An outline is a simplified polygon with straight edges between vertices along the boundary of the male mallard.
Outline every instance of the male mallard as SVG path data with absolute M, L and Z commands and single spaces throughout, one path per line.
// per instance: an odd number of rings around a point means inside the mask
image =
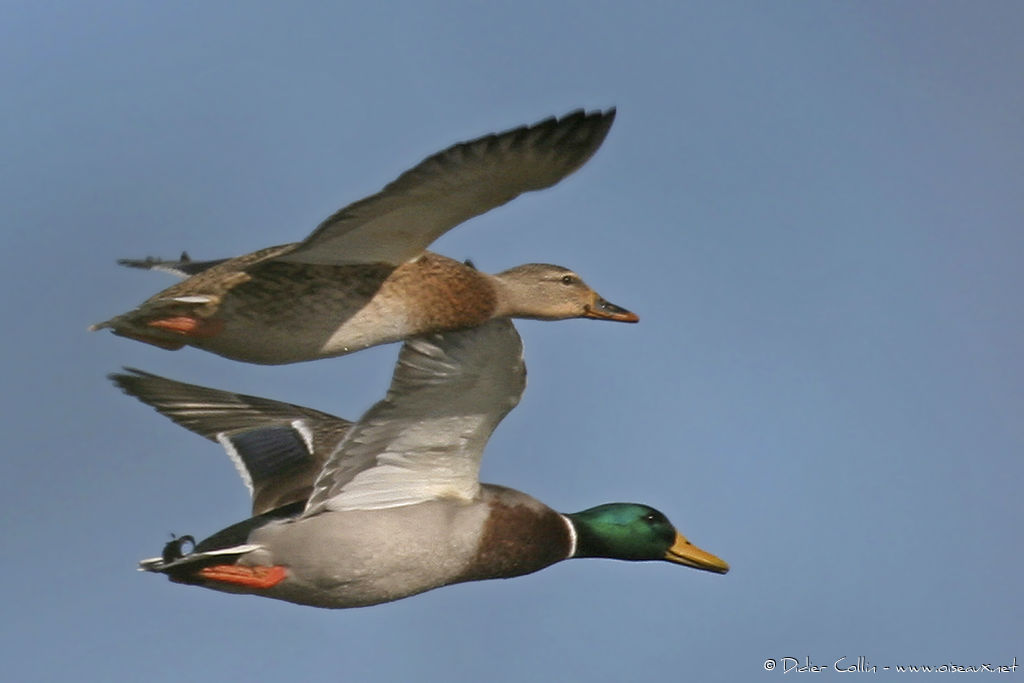
M 379 192 L 335 212 L 302 242 L 273 247 L 227 260 L 200 262 L 123 261 L 129 265 L 163 269 L 191 277 L 157 294 L 132 311 L 95 325 L 91 329 L 111 328 L 114 333 L 173 350 L 188 344 L 236 360 L 267 364 L 281 364 L 334 356 L 424 333 L 472 327 L 494 318 L 513 317 L 553 320 L 581 317 L 636 323 L 638 316 L 605 300 L 568 269 L 548 264 L 526 264 L 491 276 L 471 266 L 425 250 L 438 237 L 465 220 L 508 202 L 523 192 L 550 187 L 584 164 L 603 142 L 616 114 L 613 108 L 605 112 L 577 112 L 453 146 L 424 160 Z
M 142 570 L 165 573 L 173 580 L 229 592 L 249 593 L 315 606 L 337 608 L 378 604 L 454 583 L 527 574 L 567 558 L 600 557 L 633 560 L 664 560 L 721 574 L 729 565 L 685 540 L 663 514 L 645 505 L 613 502 L 573 514 L 560 514 L 520 491 L 478 482 L 478 472 L 484 446 L 496 425 L 518 402 L 526 383 L 521 341 L 511 321 L 502 319 L 465 331 L 453 331 L 409 339 L 403 345 L 388 394 L 352 426 L 340 421 L 334 432 L 348 430 L 317 476 L 310 496 L 271 510 L 256 500 L 252 518 L 228 527 L 183 553 L 184 537 L 167 544 L 161 557 L 141 561 Z M 113 376 L 118 385 L 182 424 L 208 436 L 212 432 L 236 457 L 255 486 L 263 486 L 276 459 L 303 464 L 320 458 L 319 444 L 324 415 L 302 408 L 185 385 L 146 374 Z

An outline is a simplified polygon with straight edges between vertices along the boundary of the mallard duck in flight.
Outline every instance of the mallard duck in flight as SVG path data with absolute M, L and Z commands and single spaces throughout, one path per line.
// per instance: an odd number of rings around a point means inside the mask
M 720 574 L 729 571 L 726 562 L 688 542 L 660 511 L 638 503 L 611 503 L 570 514 L 560 514 L 523 492 L 478 481 L 478 474 L 484 446 L 500 420 L 518 403 L 526 382 L 521 341 L 510 320 L 495 320 L 475 328 L 411 338 L 403 345 L 388 394 L 354 424 L 306 408 L 174 382 L 140 372 L 112 376 L 118 385 L 184 426 L 225 445 L 254 492 L 253 517 L 229 527 L 188 549 L 190 536 L 168 543 L 161 557 L 141 561 L 140 569 L 167 574 L 173 581 L 330 608 L 365 606 L 395 600 L 451 583 L 524 575 L 569 558 L 599 557 L 629 560 L 663 560 Z M 278 489 L 273 480 L 282 470 L 305 473 Z
M 125 260 L 127 265 L 171 271 L 187 278 L 150 298 L 134 310 L 90 327 L 173 350 L 189 345 L 240 361 L 265 364 L 282 364 L 335 356 L 425 333 L 469 328 L 496 318 L 516 317 L 549 320 L 586 318 L 636 323 L 638 316 L 603 299 L 569 268 L 546 264 L 524 264 L 491 276 L 463 263 L 426 250 L 435 239 L 462 222 L 506 203 L 522 193 L 550 187 L 583 165 L 599 149 L 615 118 L 615 109 L 602 112 L 581 111 L 455 145 L 428 158 L 373 195 L 346 206 L 330 216 L 307 239 L 220 261 Z

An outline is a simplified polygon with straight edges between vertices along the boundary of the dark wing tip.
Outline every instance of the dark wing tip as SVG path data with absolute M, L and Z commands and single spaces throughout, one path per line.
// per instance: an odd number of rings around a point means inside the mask
M 539 123 L 519 129 L 516 141 L 528 145 L 562 151 L 567 170 L 574 170 L 580 167 L 595 154 L 606 138 L 614 121 L 616 112 L 615 107 L 604 111 L 596 110 L 588 112 L 580 108 L 561 117 L 551 117 Z
M 165 379 L 159 376 L 133 367 L 126 366 L 122 368 L 123 372 L 113 372 L 106 375 L 107 379 L 113 383 L 123 391 L 129 395 L 136 396 L 133 389 L 139 381 L 148 379 L 153 380 L 161 380 Z

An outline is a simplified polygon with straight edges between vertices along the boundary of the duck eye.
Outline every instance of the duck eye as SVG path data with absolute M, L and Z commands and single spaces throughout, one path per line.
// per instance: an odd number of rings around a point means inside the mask
M 562 276 L 561 281 L 563 284 L 568 285 L 574 284 L 576 281 L 576 277 L 567 274 Z

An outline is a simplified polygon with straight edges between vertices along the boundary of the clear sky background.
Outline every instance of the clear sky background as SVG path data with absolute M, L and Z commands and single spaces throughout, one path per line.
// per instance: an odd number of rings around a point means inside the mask
M 1015 2 L 523 2 L 447 3 L 7 2 L 0 23 L 2 248 L 5 454 L 0 459 L 2 594 L 0 649 L 4 680 L 601 681 L 777 681 L 787 655 L 821 665 L 865 655 L 872 665 L 1024 663 L 1024 585 L 1021 581 L 1024 461 L 1024 229 L 1024 6 Z M 591 163 L 552 190 L 527 196 L 448 233 L 433 248 L 492 272 L 534 260 L 572 266 L 604 296 L 642 316 L 636 326 L 584 321 L 520 324 L 531 379 L 522 404 L 499 427 L 484 459 L 484 480 L 519 488 L 565 512 L 619 500 L 646 502 L 664 511 L 691 539 L 733 564 L 726 577 L 659 563 L 573 560 L 524 578 L 452 586 L 385 606 L 332 612 L 186 587 L 135 571 L 136 560 L 156 554 L 172 532 L 205 535 L 246 516 L 247 496 L 223 452 L 116 391 L 103 377 L 125 364 L 186 381 L 287 400 L 355 419 L 385 391 L 398 346 L 302 365 L 260 368 L 192 350 L 167 352 L 85 328 L 132 307 L 173 280 L 167 275 L 119 269 L 117 257 L 225 257 L 301 238 L 334 209 L 375 191 L 422 158 L 454 142 L 574 110 L 615 106 L 619 118 Z

